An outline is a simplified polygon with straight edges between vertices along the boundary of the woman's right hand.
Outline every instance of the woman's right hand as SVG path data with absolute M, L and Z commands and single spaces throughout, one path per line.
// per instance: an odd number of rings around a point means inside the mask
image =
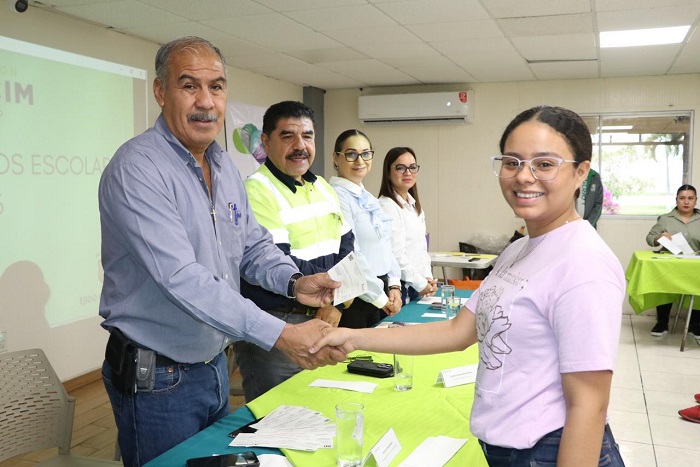
M 662 237 L 664 237 L 668 239 L 668 240 L 672 240 L 672 235 L 668 232 L 662 232 L 662 233 L 658 235 L 655 239 L 655 243 L 659 244 L 659 239 Z
M 428 279 L 428 283 L 425 288 L 421 291 L 418 293 L 422 296 L 431 296 L 435 294 L 437 290 L 437 280 L 432 278 L 426 278 Z

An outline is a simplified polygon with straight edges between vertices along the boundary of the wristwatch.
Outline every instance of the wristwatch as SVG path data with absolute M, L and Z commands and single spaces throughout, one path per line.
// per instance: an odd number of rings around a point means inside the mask
M 303 273 L 294 273 L 290 278 L 288 283 L 287 292 L 287 297 L 292 299 L 296 299 L 295 287 L 296 287 L 297 280 L 302 277 L 303 277 Z

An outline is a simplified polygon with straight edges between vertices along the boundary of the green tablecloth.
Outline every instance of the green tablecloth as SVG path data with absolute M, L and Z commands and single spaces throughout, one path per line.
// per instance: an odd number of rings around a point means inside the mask
M 389 428 L 393 428 L 402 446 L 402 450 L 391 465 L 396 466 L 429 436 L 446 436 L 469 439 L 447 465 L 454 467 L 476 467 L 487 466 L 478 442 L 469 431 L 469 417 L 474 396 L 474 384 L 447 388 L 435 384 L 440 370 L 478 363 L 478 347 L 474 346 L 466 351 L 438 355 L 414 357 L 414 388 L 406 392 L 393 391 L 393 378 L 381 379 L 364 377 L 347 373 L 345 364 L 302 372 L 148 463 L 146 467 L 184 467 L 188 458 L 236 452 L 251 449 L 228 447 L 228 433 L 258 417 L 264 416 L 280 405 L 301 405 L 320 411 L 334 419 L 334 406 L 340 401 L 359 401 L 365 405 L 365 431 L 364 454 L 370 449 Z M 285 450 L 284 453 L 296 467 L 335 466 L 335 449 L 323 449 L 313 453 Z M 353 380 L 374 382 L 380 385 L 371 395 L 337 389 L 307 387 L 309 383 L 317 379 Z M 439 320 L 439 318 L 425 318 L 421 314 L 435 311 L 413 301 L 389 321 L 424 322 Z M 392 355 L 372 354 L 375 362 L 392 362 Z M 278 450 L 254 448 L 257 453 L 279 453 Z M 457 290 L 457 296 L 468 297 L 473 292 Z
M 629 302 L 635 312 L 640 313 L 645 310 L 653 308 L 659 305 L 677 301 L 680 295 L 686 294 L 688 302 L 691 295 L 700 296 L 700 259 L 684 258 L 679 258 L 669 254 L 663 254 L 650 251 L 635 251 L 631 259 L 625 274 L 628 283 L 627 290 L 629 297 Z M 700 298 L 696 298 L 695 303 L 700 303 Z
M 392 427 L 403 448 L 390 466 L 396 466 L 428 437 L 443 436 L 469 439 L 447 465 L 452 466 L 487 466 L 477 439 L 469 432 L 469 416 L 474 396 L 474 384 L 448 388 L 435 384 L 440 370 L 478 362 L 478 350 L 475 346 L 465 351 L 447 354 L 414 357 L 414 388 L 405 392 L 396 392 L 393 388 L 393 378 L 377 379 L 347 373 L 344 364 L 303 372 L 248 404 L 252 412 L 258 417 L 263 416 L 282 404 L 304 406 L 320 411 L 330 418 L 334 418 L 334 406 L 341 401 L 361 402 L 365 407 L 364 455 L 368 454 L 370 448 Z M 283 450 L 288 459 L 296 466 L 335 466 L 335 449 L 322 449 L 312 453 L 299 451 Z M 377 382 L 379 386 L 373 393 L 367 394 L 328 388 L 311 388 L 307 385 L 317 379 L 349 380 Z M 393 362 L 392 354 L 372 354 L 376 362 Z

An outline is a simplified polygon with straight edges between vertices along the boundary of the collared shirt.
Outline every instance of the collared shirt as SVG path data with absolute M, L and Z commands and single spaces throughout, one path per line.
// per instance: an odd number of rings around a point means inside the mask
M 384 212 L 392 218 L 392 248 L 401 270 L 401 279 L 418 292 L 422 291 L 428 284 L 426 277 L 432 278 L 432 270 L 430 258 L 427 250 L 426 227 L 424 210 L 419 215 L 415 206 L 415 199 L 408 193 L 408 201 L 397 195 L 396 200 L 399 204 L 392 199 L 384 196 L 379 197 L 379 202 Z
M 268 159 L 259 169 L 244 182 L 253 212 L 259 223 L 270 231 L 274 241 L 282 252 L 288 255 L 305 275 L 327 271 L 348 254 L 353 249 L 354 237 L 351 229 L 344 221 L 336 193 L 322 177 L 317 177 L 308 170 L 303 176 L 303 184 L 278 170 Z M 243 280 L 241 287 L 242 293 L 263 309 L 268 310 L 294 307 L 296 302 L 284 296 L 268 292 Z
M 359 298 L 379 308 L 383 308 L 388 303 L 388 298 L 384 291 L 383 282 L 377 277 L 387 275 L 389 285 L 400 285 L 401 272 L 397 261 L 392 251 L 391 234 L 391 218 L 382 210 L 378 200 L 361 185 L 356 184 L 347 179 L 339 177 L 332 177 L 329 181 L 338 196 L 345 221 L 349 224 L 355 236 L 354 251 L 359 260 L 367 264 L 366 279 L 369 290 Z
M 688 243 L 693 250 L 697 252 L 700 248 L 700 211 L 695 209 L 688 223 L 685 223 L 681 218 L 676 208 L 669 212 L 658 217 L 657 222 L 651 229 L 646 238 L 648 244 L 654 247 L 659 245 L 654 239 L 663 232 L 667 232 L 673 235 L 677 233 L 682 233 Z
M 250 282 L 284 294 L 290 277 L 298 271 L 292 261 L 279 251 L 268 232 L 258 224 L 251 210 L 240 176 L 229 155 L 214 141 L 204 152 L 211 170 L 211 202 L 201 167 L 168 129 L 161 115 L 153 128 L 125 143 L 117 152 L 105 169 L 99 186 L 104 281 L 99 311 L 106 329 L 117 327 L 130 339 L 176 361 L 193 363 L 209 360 L 219 353 L 233 340 L 246 340 L 267 349 L 274 345 L 285 323 L 264 312 L 240 295 L 240 275 Z

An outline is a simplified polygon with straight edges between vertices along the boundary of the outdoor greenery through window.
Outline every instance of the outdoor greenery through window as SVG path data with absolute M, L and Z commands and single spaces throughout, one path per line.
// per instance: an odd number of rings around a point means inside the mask
M 690 182 L 692 112 L 676 112 L 672 113 L 650 113 L 631 115 L 604 114 L 583 116 L 592 134 L 593 150 L 592 168 L 600 173 L 604 189 L 603 215 L 655 216 L 667 212 L 675 206 L 676 191 L 682 184 Z

